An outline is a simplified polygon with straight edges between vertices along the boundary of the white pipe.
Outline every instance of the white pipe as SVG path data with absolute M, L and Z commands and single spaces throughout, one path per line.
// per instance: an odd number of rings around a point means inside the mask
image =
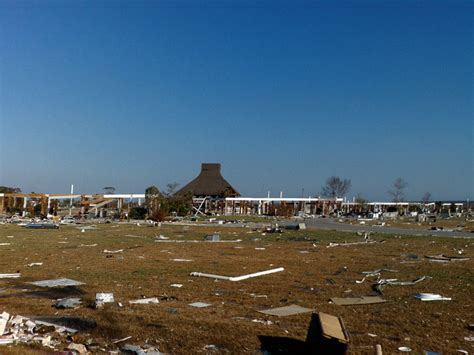
M 284 270 L 285 269 L 282 267 L 269 270 L 254 273 L 235 277 L 231 277 L 212 274 L 209 274 L 197 272 L 192 272 L 189 276 L 204 277 L 215 279 L 225 280 L 232 281 L 239 281 L 247 279 L 265 275 L 278 272 L 284 271 Z

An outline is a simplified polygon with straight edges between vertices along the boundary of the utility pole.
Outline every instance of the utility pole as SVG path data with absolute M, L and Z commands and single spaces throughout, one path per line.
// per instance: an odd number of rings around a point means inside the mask
M 74 190 L 74 186 L 75 185 L 71 184 L 71 194 L 70 201 L 69 216 L 73 215 L 72 214 L 72 210 L 73 200 L 72 195 Z

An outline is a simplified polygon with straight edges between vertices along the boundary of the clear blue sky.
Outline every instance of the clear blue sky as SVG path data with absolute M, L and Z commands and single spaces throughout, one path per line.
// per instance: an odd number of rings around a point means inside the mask
M 161 188 L 173 180 L 183 185 L 198 174 L 201 162 L 222 162 L 224 176 L 244 195 L 277 195 L 294 196 L 318 194 L 327 176 L 335 175 L 353 180 L 349 198 L 358 193 L 372 200 L 387 200 L 391 183 L 399 176 L 407 180 L 406 199 L 416 200 L 429 190 L 435 200 L 474 198 L 473 93 L 473 1 L 209 1 L 5 1 L 0 1 L 0 185 L 18 186 L 24 191 L 63 193 L 74 183 L 78 192 L 101 192 L 103 186 L 115 186 L 118 192 L 143 192 L 151 183 Z

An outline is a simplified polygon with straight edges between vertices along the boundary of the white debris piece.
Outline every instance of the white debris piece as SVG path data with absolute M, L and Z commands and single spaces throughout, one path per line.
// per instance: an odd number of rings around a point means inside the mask
M 114 250 L 110 250 L 104 249 L 104 251 L 103 252 L 108 254 L 112 254 L 119 253 L 123 252 L 123 249 Z
M 170 287 L 179 288 L 183 287 L 183 284 L 171 284 Z
M 114 301 L 114 297 L 113 293 L 96 293 L 96 303 L 113 303 Z
M 201 302 L 195 302 L 188 305 L 194 307 L 199 308 L 203 308 L 211 306 L 212 305 L 207 303 Z
M 441 301 L 445 300 L 448 301 L 452 300 L 452 298 L 444 297 L 439 294 L 425 293 L 420 293 L 414 296 L 416 298 L 422 301 Z
M 33 262 L 35 263 L 31 263 L 27 265 L 28 267 L 41 266 L 43 265 L 43 262 Z
M 19 273 L 12 273 L 10 274 L 0 274 L 0 279 L 3 278 L 18 278 L 22 275 Z
M 31 284 L 41 287 L 57 287 L 64 286 L 62 287 L 73 286 L 77 286 L 84 285 L 84 283 L 77 281 L 65 278 L 60 278 L 58 279 L 45 280 L 41 281 L 31 282 Z
M 129 303 L 132 304 L 158 304 L 159 302 L 158 298 L 154 297 L 152 298 L 146 298 L 134 300 L 130 300 Z
M 202 273 L 198 272 L 192 272 L 189 276 L 202 277 L 223 280 L 234 281 L 234 282 L 256 277 L 266 275 L 273 273 L 284 271 L 284 270 L 285 269 L 282 267 L 269 270 L 254 273 L 235 277 L 231 277 L 211 274 Z

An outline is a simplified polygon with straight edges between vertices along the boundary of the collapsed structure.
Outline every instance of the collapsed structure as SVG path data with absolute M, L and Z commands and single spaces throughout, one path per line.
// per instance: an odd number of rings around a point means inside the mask
M 217 163 L 201 163 L 201 170 L 198 176 L 178 191 L 177 192 L 178 195 L 191 194 L 193 198 L 193 208 L 196 214 L 199 213 L 207 213 L 211 211 L 224 212 L 226 198 L 240 196 L 239 192 L 221 175 L 221 164 Z

